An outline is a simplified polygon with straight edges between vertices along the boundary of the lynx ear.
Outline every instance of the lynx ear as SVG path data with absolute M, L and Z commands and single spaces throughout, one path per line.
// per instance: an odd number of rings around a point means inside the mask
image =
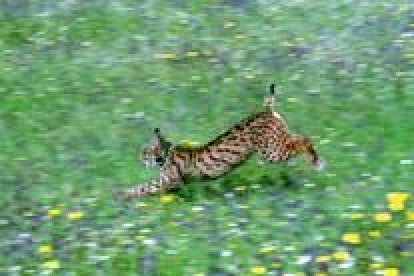
M 153 129 L 156 138 L 157 140 L 162 141 L 163 137 L 161 133 L 160 128 L 154 128 L 154 131 Z
M 269 94 L 264 97 L 264 99 L 263 106 L 267 109 L 271 111 L 273 111 L 275 99 L 274 100 L 275 88 L 275 84 L 271 84 L 269 88 Z
M 156 137 L 158 143 L 163 147 L 167 149 L 169 149 L 172 145 L 172 143 L 168 141 L 162 133 L 161 134 L 160 128 L 155 128 L 154 131 L 154 133 Z
M 276 84 L 272 83 L 269 88 L 270 88 L 269 91 L 270 95 L 274 95 L 275 93 L 275 85 Z

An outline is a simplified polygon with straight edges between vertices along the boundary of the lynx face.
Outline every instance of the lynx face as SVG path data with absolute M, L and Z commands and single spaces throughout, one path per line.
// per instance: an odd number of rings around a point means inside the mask
M 155 137 L 146 145 L 141 149 L 140 159 L 146 167 L 158 166 L 162 166 L 165 162 L 172 144 L 163 137 L 158 128 L 154 130 Z

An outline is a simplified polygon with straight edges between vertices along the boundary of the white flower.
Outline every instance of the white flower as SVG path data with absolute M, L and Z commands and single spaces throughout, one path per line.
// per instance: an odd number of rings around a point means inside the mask
M 296 264 L 301 265 L 302 265 L 306 264 L 312 260 L 312 255 L 308 255 L 310 254 L 306 255 L 299 256 L 298 261 L 297 259 Z

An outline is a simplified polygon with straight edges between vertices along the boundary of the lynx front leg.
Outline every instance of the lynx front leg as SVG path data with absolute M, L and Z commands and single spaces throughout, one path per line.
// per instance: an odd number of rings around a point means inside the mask
M 171 171 L 170 170 L 168 174 L 166 171 L 161 171 L 159 179 L 148 182 L 131 188 L 121 193 L 121 199 L 129 199 L 140 196 L 145 195 L 155 194 L 162 191 L 165 191 L 178 186 L 182 180 L 178 172 Z

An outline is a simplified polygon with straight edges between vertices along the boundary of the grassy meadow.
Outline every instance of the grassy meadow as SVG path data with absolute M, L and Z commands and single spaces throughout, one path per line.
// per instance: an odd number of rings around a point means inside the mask
M 408 0 L 361 1 L 341 0 L 264 0 L 258 1 L 236 0 L 172 0 L 54 1 L 50 0 L 16 1 L 0 1 L 0 275 L 180 275 L 203 276 L 252 275 L 316 276 L 335 275 L 414 275 L 414 41 L 414 4 Z M 323 172 L 314 171 L 302 157 L 289 164 L 267 164 L 255 157 L 225 177 L 212 181 L 193 181 L 178 192 L 121 202 L 114 195 L 118 192 L 156 176 L 157 169 L 145 169 L 137 158 L 140 147 L 150 139 L 153 128 L 158 127 L 173 141 L 187 140 L 207 142 L 259 108 L 269 84 L 274 82 L 278 85 L 277 110 L 284 115 L 292 131 L 310 136 L 327 166 Z

